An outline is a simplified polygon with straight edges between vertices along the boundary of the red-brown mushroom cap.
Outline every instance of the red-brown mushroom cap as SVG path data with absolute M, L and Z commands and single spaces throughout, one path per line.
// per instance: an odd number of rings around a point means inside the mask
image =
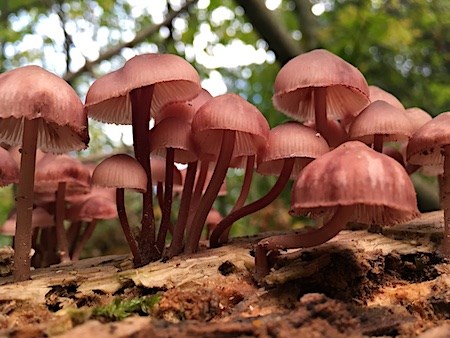
M 374 144 L 374 135 L 379 134 L 383 135 L 383 141 L 407 141 L 411 136 L 413 132 L 413 127 L 403 111 L 397 108 L 384 101 L 379 100 L 372 103 L 362 110 L 360 114 L 353 120 L 349 130 L 349 138 L 353 140 L 358 140 L 367 144 Z
M 147 176 L 145 171 L 136 159 L 126 154 L 116 154 L 104 160 L 99 164 L 98 164 L 93 173 L 91 181 L 92 185 L 96 185 L 104 187 L 116 188 L 133 189 L 139 192 L 145 192 L 147 188 Z
M 206 89 L 202 89 L 200 93 L 193 99 L 189 101 L 175 102 L 170 102 L 162 107 L 160 111 L 156 112 L 154 117 L 155 121 L 155 124 L 157 124 L 163 120 L 170 117 L 174 117 L 180 119 L 185 120 L 191 123 L 194 116 L 198 109 L 207 101 L 213 97 Z
M 348 134 L 346 130 L 341 122 L 336 120 L 327 120 L 327 133 L 323 136 L 327 142 L 330 148 L 334 148 L 347 141 L 348 141 Z M 317 131 L 314 121 L 305 121 L 304 125 L 313 129 Z
M 390 225 L 407 221 L 418 216 L 416 196 L 411 180 L 403 167 L 395 160 L 383 154 L 378 153 L 359 141 L 350 141 L 327 153 L 312 162 L 300 172 L 292 192 L 291 212 L 297 214 L 311 214 L 315 216 L 333 213 L 340 206 L 354 206 L 352 220 L 363 223 L 370 224 Z
M 0 74 L 0 140 L 10 145 L 22 145 L 23 119 L 35 120 L 39 123 L 38 132 L 37 147 L 45 151 L 60 153 L 75 150 L 85 149 L 89 141 L 86 113 L 78 96 L 68 83 L 59 77 L 37 66 L 26 66 Z
M 77 194 L 87 194 L 90 190 L 90 172 L 80 161 L 66 154 L 58 155 L 50 154 L 46 154 L 36 166 L 35 179 L 35 191 L 38 193 L 47 193 L 56 192 L 58 189 L 58 184 L 62 182 L 66 183 L 66 191 L 68 195 Z
M 407 162 L 419 165 L 431 165 L 442 166 L 444 163 L 444 157 L 442 153 L 443 146 L 450 145 L 450 112 L 444 112 L 435 117 L 430 121 L 426 123 L 413 134 L 407 146 Z
M 165 174 L 166 162 L 164 158 L 156 156 L 152 157 L 151 158 L 152 180 L 153 183 L 156 183 L 161 182 L 159 183 L 165 182 Z M 173 166 L 173 184 L 176 185 L 181 186 L 182 184 L 182 175 L 179 169 L 175 166 Z
M 295 178 L 302 169 L 314 159 L 321 156 L 330 150 L 324 138 L 314 130 L 299 123 L 295 122 L 288 122 L 277 126 L 272 129 L 269 134 L 268 146 L 262 151 L 261 156 L 258 156 L 258 163 L 257 172 L 264 175 L 275 175 L 279 176 L 283 167 L 284 160 L 288 158 L 296 158 L 295 163 L 291 174 L 291 178 Z
M 267 142 L 269 131 L 269 126 L 265 118 L 258 109 L 237 94 L 225 94 L 212 98 L 200 107 L 192 122 L 192 130 L 195 142 L 198 148 L 200 158 L 215 159 L 220 151 L 222 136 L 224 130 L 232 130 L 236 132 L 236 139 L 232 158 L 255 155 L 262 149 L 267 146 Z
M 277 75 L 274 85 L 273 103 L 276 108 L 287 115 L 299 121 L 314 120 L 314 88 L 321 87 L 327 87 L 327 111 L 328 119 L 340 119 L 350 116 L 354 116 L 369 103 L 369 91 L 367 83 L 364 77 L 358 69 L 342 59 L 326 50 L 318 49 L 297 56 L 284 65 Z
M 74 204 L 68 209 L 67 213 L 66 218 L 72 221 L 91 221 L 94 219 L 98 219 L 102 220 L 113 219 L 118 216 L 117 211 L 116 203 L 105 197 L 97 195 L 98 196 L 92 196 L 84 201 Z
M 156 156 L 165 157 L 166 153 L 166 148 L 174 148 L 174 161 L 180 163 L 187 163 L 197 161 L 198 157 L 195 152 L 195 147 L 192 135 L 191 124 L 186 120 L 176 118 L 172 117 L 168 117 L 157 124 L 152 128 L 149 135 L 150 149 L 151 153 Z
M 13 183 L 17 183 L 19 178 L 19 168 L 13 157 L 11 156 L 10 152 L 0 146 L 0 187 L 3 187 Z
M 43 228 L 55 226 L 54 217 L 44 209 L 40 207 L 36 207 L 32 212 L 32 224 L 31 224 L 33 228 Z M 17 214 L 14 212 L 3 224 L 0 228 L 0 234 L 8 236 L 15 236 Z
M 369 97 L 371 102 L 376 102 L 374 101 L 380 100 L 384 101 L 397 108 L 398 109 L 403 110 L 405 109 L 402 103 L 392 94 L 384 90 L 379 87 L 373 85 L 369 85 Z
M 197 72 L 189 63 L 179 56 L 168 54 L 142 54 L 134 57 L 126 62 L 123 67 L 96 80 L 92 85 L 87 93 L 85 105 L 90 116 L 97 120 L 109 123 L 124 124 L 131 124 L 132 116 L 129 92 L 134 89 L 155 84 L 151 107 L 152 115 L 170 101 L 184 101 L 193 99 L 201 89 L 199 76 Z
M 405 110 L 405 114 L 410 121 L 413 126 L 414 132 L 426 123 L 432 120 L 432 116 L 428 113 L 422 109 L 417 107 L 412 107 Z

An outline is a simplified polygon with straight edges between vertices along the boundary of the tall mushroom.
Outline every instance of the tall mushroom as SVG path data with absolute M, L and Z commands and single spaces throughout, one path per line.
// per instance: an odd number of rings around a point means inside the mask
M 314 159 L 321 156 L 330 150 L 326 141 L 316 131 L 297 122 L 292 121 L 274 127 L 269 133 L 268 146 L 259 154 L 257 172 L 264 175 L 274 175 L 278 177 L 277 181 L 269 192 L 259 199 L 232 212 L 228 215 L 219 223 L 210 236 L 210 246 L 215 247 L 227 241 L 227 237 L 222 236 L 232 225 L 236 221 L 264 208 L 274 201 L 280 194 L 290 179 L 295 179 L 301 170 Z
M 355 221 L 367 224 L 389 225 L 404 222 L 417 217 L 419 213 L 416 204 L 415 192 L 411 180 L 403 167 L 396 160 L 375 151 L 358 141 L 349 141 L 315 160 L 301 171 L 292 190 L 291 213 L 298 215 L 309 215 L 314 218 L 323 217 L 327 220 L 322 227 L 306 233 L 297 231 L 292 234 L 275 236 L 264 239 L 259 242 L 256 249 L 256 272 L 258 277 L 262 277 L 269 272 L 267 253 L 271 251 L 277 252 L 284 249 L 308 247 L 319 245 L 329 240 L 342 230 L 348 221 Z
M 443 181 L 440 186 L 441 192 L 441 206 L 444 210 L 444 235 L 442 243 L 442 251 L 445 255 L 450 256 L 450 112 L 445 112 L 440 114 L 425 124 L 416 131 L 411 138 L 407 146 L 407 162 L 411 164 L 420 165 L 433 165 L 443 169 Z
M 150 117 L 169 101 L 183 101 L 192 99 L 201 91 L 199 75 L 191 65 L 183 59 L 175 55 L 167 54 L 143 54 L 128 60 L 123 67 L 96 80 L 92 85 L 87 93 L 85 106 L 89 115 L 95 119 L 108 123 L 131 124 L 133 133 L 133 142 L 135 157 L 144 169 L 147 175 L 147 188 L 143 196 L 143 200 L 140 242 L 140 249 L 142 257 L 144 263 L 160 258 L 158 251 L 155 246 L 156 243 L 152 196 L 152 185 L 150 161 L 150 151 L 148 138 Z
M 369 102 L 369 90 L 366 80 L 359 70 L 339 57 L 326 50 L 317 49 L 297 56 L 284 65 L 277 75 L 274 86 L 273 105 L 280 111 L 293 118 L 302 122 L 314 120 L 318 132 L 324 136 L 327 136 L 327 119 L 337 120 L 357 115 Z
M 269 126 L 265 118 L 258 109 L 237 94 L 224 94 L 211 99 L 201 106 L 194 117 L 192 123 L 193 136 L 197 146 L 200 158 L 204 157 L 208 159 L 217 158 L 213 174 L 206 190 L 192 219 L 192 223 L 186 244 L 185 253 L 192 253 L 196 251 L 207 216 L 219 191 L 225 177 L 232 158 L 254 156 L 266 146 L 269 132 Z
M 80 100 L 75 91 L 61 78 L 37 66 L 27 66 L 3 73 L 0 77 L 0 141 L 13 146 L 20 144 L 22 151 L 19 180 L 16 198 L 16 207 L 18 212 L 15 247 L 14 269 L 13 273 L 15 282 L 28 279 L 30 275 L 31 223 L 31 215 L 33 203 L 33 194 L 36 148 L 46 151 L 59 153 L 86 148 L 89 141 L 87 126 L 87 117 Z

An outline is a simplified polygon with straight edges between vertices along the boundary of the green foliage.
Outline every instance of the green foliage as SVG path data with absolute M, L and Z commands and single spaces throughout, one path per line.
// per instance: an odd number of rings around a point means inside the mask
M 152 309 L 159 303 L 161 296 L 156 294 L 157 295 L 145 296 L 126 300 L 122 300 L 119 298 L 115 298 L 110 304 L 102 306 L 95 307 L 92 312 L 93 317 L 98 319 L 100 318 L 105 321 L 120 321 L 128 317 L 133 314 L 143 314 L 147 315 L 151 313 Z

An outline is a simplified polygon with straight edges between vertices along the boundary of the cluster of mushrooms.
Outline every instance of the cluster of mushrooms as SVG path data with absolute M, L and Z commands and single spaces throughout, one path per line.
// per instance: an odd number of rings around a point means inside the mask
M 450 254 L 450 186 L 448 170 L 450 166 L 450 111 L 433 119 L 425 112 L 417 108 L 406 109 L 392 94 L 368 84 L 358 69 L 326 50 L 315 50 L 298 56 L 283 66 L 275 80 L 273 102 L 275 108 L 294 119 L 271 129 L 263 115 L 257 108 L 238 95 L 230 93 L 214 97 L 201 88 L 198 72 L 182 58 L 169 54 L 143 54 L 130 59 L 123 67 L 96 80 L 89 89 L 84 106 L 75 92 L 65 81 L 37 66 L 27 66 L 0 74 L 0 142 L 20 152 L 20 163 L 12 174 L 3 164 L 0 171 L 2 184 L 17 183 L 13 274 L 16 281 L 29 279 L 32 250 L 43 256 L 55 256 L 61 263 L 77 259 L 83 246 L 95 227 L 95 220 L 118 217 L 136 266 L 141 266 L 153 261 L 196 252 L 207 222 L 215 225 L 207 231 L 211 248 L 227 243 L 230 228 L 234 222 L 267 206 L 279 196 L 290 179 L 295 180 L 292 191 L 291 214 L 311 216 L 323 225 L 313 230 L 265 238 L 256 245 L 256 277 L 262 277 L 271 270 L 270 257 L 290 248 L 311 247 L 328 241 L 351 221 L 368 224 L 390 225 L 407 221 L 418 216 L 415 192 L 408 174 L 424 168 L 443 175 L 442 202 L 445 213 L 444 253 Z M 67 155 L 54 155 L 85 149 L 89 142 L 87 116 L 106 123 L 132 124 L 134 155 L 116 154 L 93 166 L 78 169 L 65 164 L 76 160 Z M 220 194 L 229 168 L 246 168 L 240 194 L 230 212 L 222 218 L 213 208 L 213 203 Z M 278 176 L 275 185 L 260 199 L 246 204 L 255 169 L 259 174 Z M 128 223 L 124 190 L 130 189 L 142 194 L 141 225 Z M 44 225 L 36 225 L 32 215 L 42 209 L 53 214 L 48 215 Z M 157 200 L 161 211 L 161 218 L 156 223 L 154 208 Z M 181 175 L 175 163 L 185 164 L 186 168 Z M 173 210 L 173 198 L 179 198 L 178 210 Z M 87 208 L 104 214 L 86 215 Z M 81 221 L 89 222 L 80 236 Z M 37 149 L 47 153 L 37 160 Z M 70 227 L 64 227 L 64 219 L 72 220 Z M 38 240 L 36 227 L 42 228 Z

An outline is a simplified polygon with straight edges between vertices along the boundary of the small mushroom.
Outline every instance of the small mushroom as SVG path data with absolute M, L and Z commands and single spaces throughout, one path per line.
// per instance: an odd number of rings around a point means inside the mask
M 338 120 L 355 116 L 369 103 L 369 91 L 367 83 L 364 77 L 358 69 L 329 51 L 321 49 L 317 49 L 297 56 L 281 68 L 275 80 L 274 89 L 273 103 L 276 108 L 287 115 L 301 122 L 306 121 L 314 121 L 318 132 L 323 135 L 327 135 L 327 119 Z
M 240 219 L 264 208 L 274 201 L 280 194 L 289 180 L 296 178 L 300 171 L 314 159 L 321 156 L 330 150 L 324 138 L 314 130 L 297 122 L 288 122 L 275 127 L 269 132 L 268 146 L 262 151 L 258 157 L 258 163 L 257 172 L 266 175 L 273 175 L 278 176 L 277 181 L 269 192 L 261 198 L 230 213 L 219 223 L 213 232 L 210 237 L 210 247 L 216 247 L 227 241 L 227 236 L 223 236 L 233 223 Z
M 441 192 L 441 205 L 444 210 L 444 235 L 442 243 L 442 251 L 445 255 L 450 256 L 450 112 L 445 112 L 440 114 L 425 124 L 416 131 L 411 138 L 407 146 L 407 162 L 416 165 L 435 166 L 442 170 L 443 167 L 443 180 L 440 186 Z
M 305 233 L 297 231 L 292 234 L 275 236 L 261 240 L 256 246 L 256 277 L 263 277 L 268 273 L 270 268 L 267 257 L 268 252 L 278 253 L 279 250 L 310 247 L 321 244 L 331 239 L 343 229 L 348 221 L 353 221 L 368 224 L 390 225 L 405 222 L 418 216 L 415 193 L 411 180 L 402 166 L 393 159 L 375 151 L 358 141 L 350 141 L 325 154 L 312 162 L 301 171 L 292 190 L 291 213 L 297 215 L 308 215 L 314 218 L 323 217 L 326 221 L 322 227 Z
M 144 169 L 136 159 L 126 154 L 116 154 L 102 161 L 95 169 L 92 175 L 92 184 L 103 187 L 116 188 L 116 195 L 117 211 L 122 228 L 127 241 L 133 256 L 135 266 L 146 264 L 142 261 L 140 249 L 132 232 L 129 225 L 124 202 L 124 189 L 131 189 L 143 193 L 147 190 L 147 175 Z

